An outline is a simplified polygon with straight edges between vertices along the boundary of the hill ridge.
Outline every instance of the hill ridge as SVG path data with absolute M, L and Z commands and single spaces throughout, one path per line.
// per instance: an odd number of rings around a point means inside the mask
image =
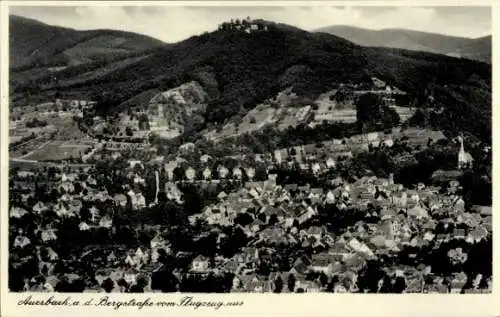
M 69 50 L 88 41 L 94 41 L 94 43 L 81 47 L 78 54 L 91 60 L 98 58 L 114 58 L 113 54 L 121 54 L 132 53 L 144 49 L 166 45 L 161 41 L 151 37 L 131 32 L 107 29 L 89 30 L 78 30 L 70 28 L 51 25 L 37 20 L 16 15 L 9 15 L 10 45 L 9 44 L 12 53 L 10 57 L 10 68 L 23 70 L 35 67 L 51 66 L 57 64 L 63 67 L 65 62 L 70 65 L 75 56 L 68 53 Z M 109 38 L 98 43 L 98 37 L 107 37 Z M 82 62 L 76 58 L 74 62 L 78 63 Z
M 430 52 L 478 60 L 484 62 L 491 63 L 491 35 L 474 38 L 455 36 L 442 34 L 435 32 L 428 32 L 403 28 L 392 28 L 372 29 L 343 25 L 334 25 L 313 30 L 316 32 L 327 33 L 339 36 L 347 39 L 359 45 L 365 46 L 382 47 L 388 47 Z

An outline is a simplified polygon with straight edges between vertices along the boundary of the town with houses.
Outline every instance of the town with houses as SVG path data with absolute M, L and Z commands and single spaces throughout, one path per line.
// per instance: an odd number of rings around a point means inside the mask
M 395 104 L 394 99 L 406 93 L 374 77 L 372 85 L 344 84 L 308 105 L 286 108 L 295 98 L 290 90 L 283 91 L 276 98 L 255 108 L 236 122 L 229 122 L 221 128 L 207 128 L 198 140 L 173 146 L 168 142 L 186 133 L 188 125 L 206 112 L 206 93 L 198 82 L 193 81 L 153 96 L 144 104 L 124 110 L 110 118 L 96 113 L 97 101 L 65 99 L 63 95 L 41 104 L 10 108 L 9 243 L 9 290 L 20 292 L 201 292 L 304 293 L 324 292 L 345 293 L 491 293 L 492 216 L 491 205 L 474 205 L 469 202 L 460 178 L 491 157 L 491 148 L 474 140 L 465 134 L 451 135 L 426 127 L 399 125 L 387 129 L 256 153 L 226 139 L 274 125 L 281 131 L 292 125 L 304 125 L 313 128 L 331 122 L 354 123 L 357 117 L 355 101 L 367 92 L 379 96 L 406 122 L 414 115 L 415 109 Z M 398 167 L 416 159 L 418 152 L 444 149 L 451 153 L 445 167 L 436 166 L 427 179 L 408 183 L 400 173 L 371 170 L 360 165 L 359 159 L 390 156 Z M 265 32 L 267 27 L 244 20 L 241 24 L 220 24 L 219 29 L 237 28 L 244 33 Z

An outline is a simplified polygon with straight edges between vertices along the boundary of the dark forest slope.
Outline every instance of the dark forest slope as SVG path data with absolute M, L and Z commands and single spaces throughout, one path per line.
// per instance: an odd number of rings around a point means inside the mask
M 207 122 L 221 122 L 235 115 L 244 113 L 266 99 L 275 96 L 278 91 L 291 86 L 299 96 L 314 97 L 340 83 L 358 83 L 370 80 L 370 76 L 376 76 L 408 92 L 418 106 L 425 104 L 426 95 L 433 94 L 440 106 L 448 110 L 437 119 L 438 124 L 449 124 L 449 117 L 458 123 L 453 129 L 464 129 L 488 139 L 491 129 L 491 68 L 489 64 L 435 54 L 397 49 L 362 47 L 346 40 L 326 33 L 311 33 L 289 26 L 260 21 L 259 28 L 249 34 L 228 25 L 217 31 L 193 37 L 179 43 L 152 49 L 147 52 L 109 63 L 101 61 L 70 67 L 59 72 L 57 83 L 50 74 L 35 80 L 14 85 L 12 99 L 14 105 L 51 99 L 57 91 L 69 97 L 74 96 L 89 98 L 106 95 L 108 99 L 105 110 L 112 112 L 120 109 L 120 105 L 132 105 L 128 101 L 145 91 L 169 89 L 191 80 L 199 81 L 209 94 L 210 101 L 206 117 Z

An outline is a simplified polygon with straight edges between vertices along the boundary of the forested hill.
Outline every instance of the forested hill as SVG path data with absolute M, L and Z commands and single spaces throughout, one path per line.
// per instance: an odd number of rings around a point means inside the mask
M 109 60 L 135 52 L 164 45 L 161 41 L 142 35 L 129 32 L 110 30 L 98 30 L 82 31 L 50 25 L 28 18 L 13 15 L 9 16 L 9 33 L 10 67 L 14 69 L 25 70 L 47 66 L 58 67 L 73 66 L 101 60 Z
M 216 123 L 225 121 L 237 114 L 241 115 L 265 99 L 274 97 L 278 92 L 291 86 L 299 96 L 314 97 L 333 88 L 340 83 L 363 83 L 375 76 L 408 92 L 410 96 L 420 100 L 416 107 L 424 103 L 422 95 L 433 93 L 446 111 L 440 115 L 439 124 L 451 125 L 441 117 L 445 115 L 454 119 L 457 123 L 453 129 L 468 131 L 484 139 L 490 138 L 491 126 L 491 66 L 485 63 L 435 54 L 395 49 L 362 47 L 346 40 L 326 33 L 310 33 L 291 26 L 259 20 L 249 32 L 244 31 L 246 26 L 240 27 L 227 23 L 223 24 L 217 31 L 192 37 L 184 41 L 154 49 L 134 57 L 108 63 L 99 62 L 70 67 L 57 73 L 58 82 L 52 80 L 53 76 L 46 76 L 14 87 L 13 103 L 51 99 L 58 92 L 68 96 L 90 97 L 104 94 L 108 96 L 107 111 L 115 111 L 127 101 L 149 90 L 166 90 L 192 80 L 198 81 L 208 93 L 210 101 L 206 115 L 206 122 Z

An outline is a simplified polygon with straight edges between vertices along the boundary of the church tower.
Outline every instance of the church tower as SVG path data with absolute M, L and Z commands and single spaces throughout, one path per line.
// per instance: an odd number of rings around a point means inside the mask
M 463 137 L 459 135 L 458 139 L 460 143 L 460 149 L 458 153 L 458 169 L 460 169 L 471 168 L 473 163 L 473 159 L 470 153 L 469 153 L 464 150 L 464 146 Z

